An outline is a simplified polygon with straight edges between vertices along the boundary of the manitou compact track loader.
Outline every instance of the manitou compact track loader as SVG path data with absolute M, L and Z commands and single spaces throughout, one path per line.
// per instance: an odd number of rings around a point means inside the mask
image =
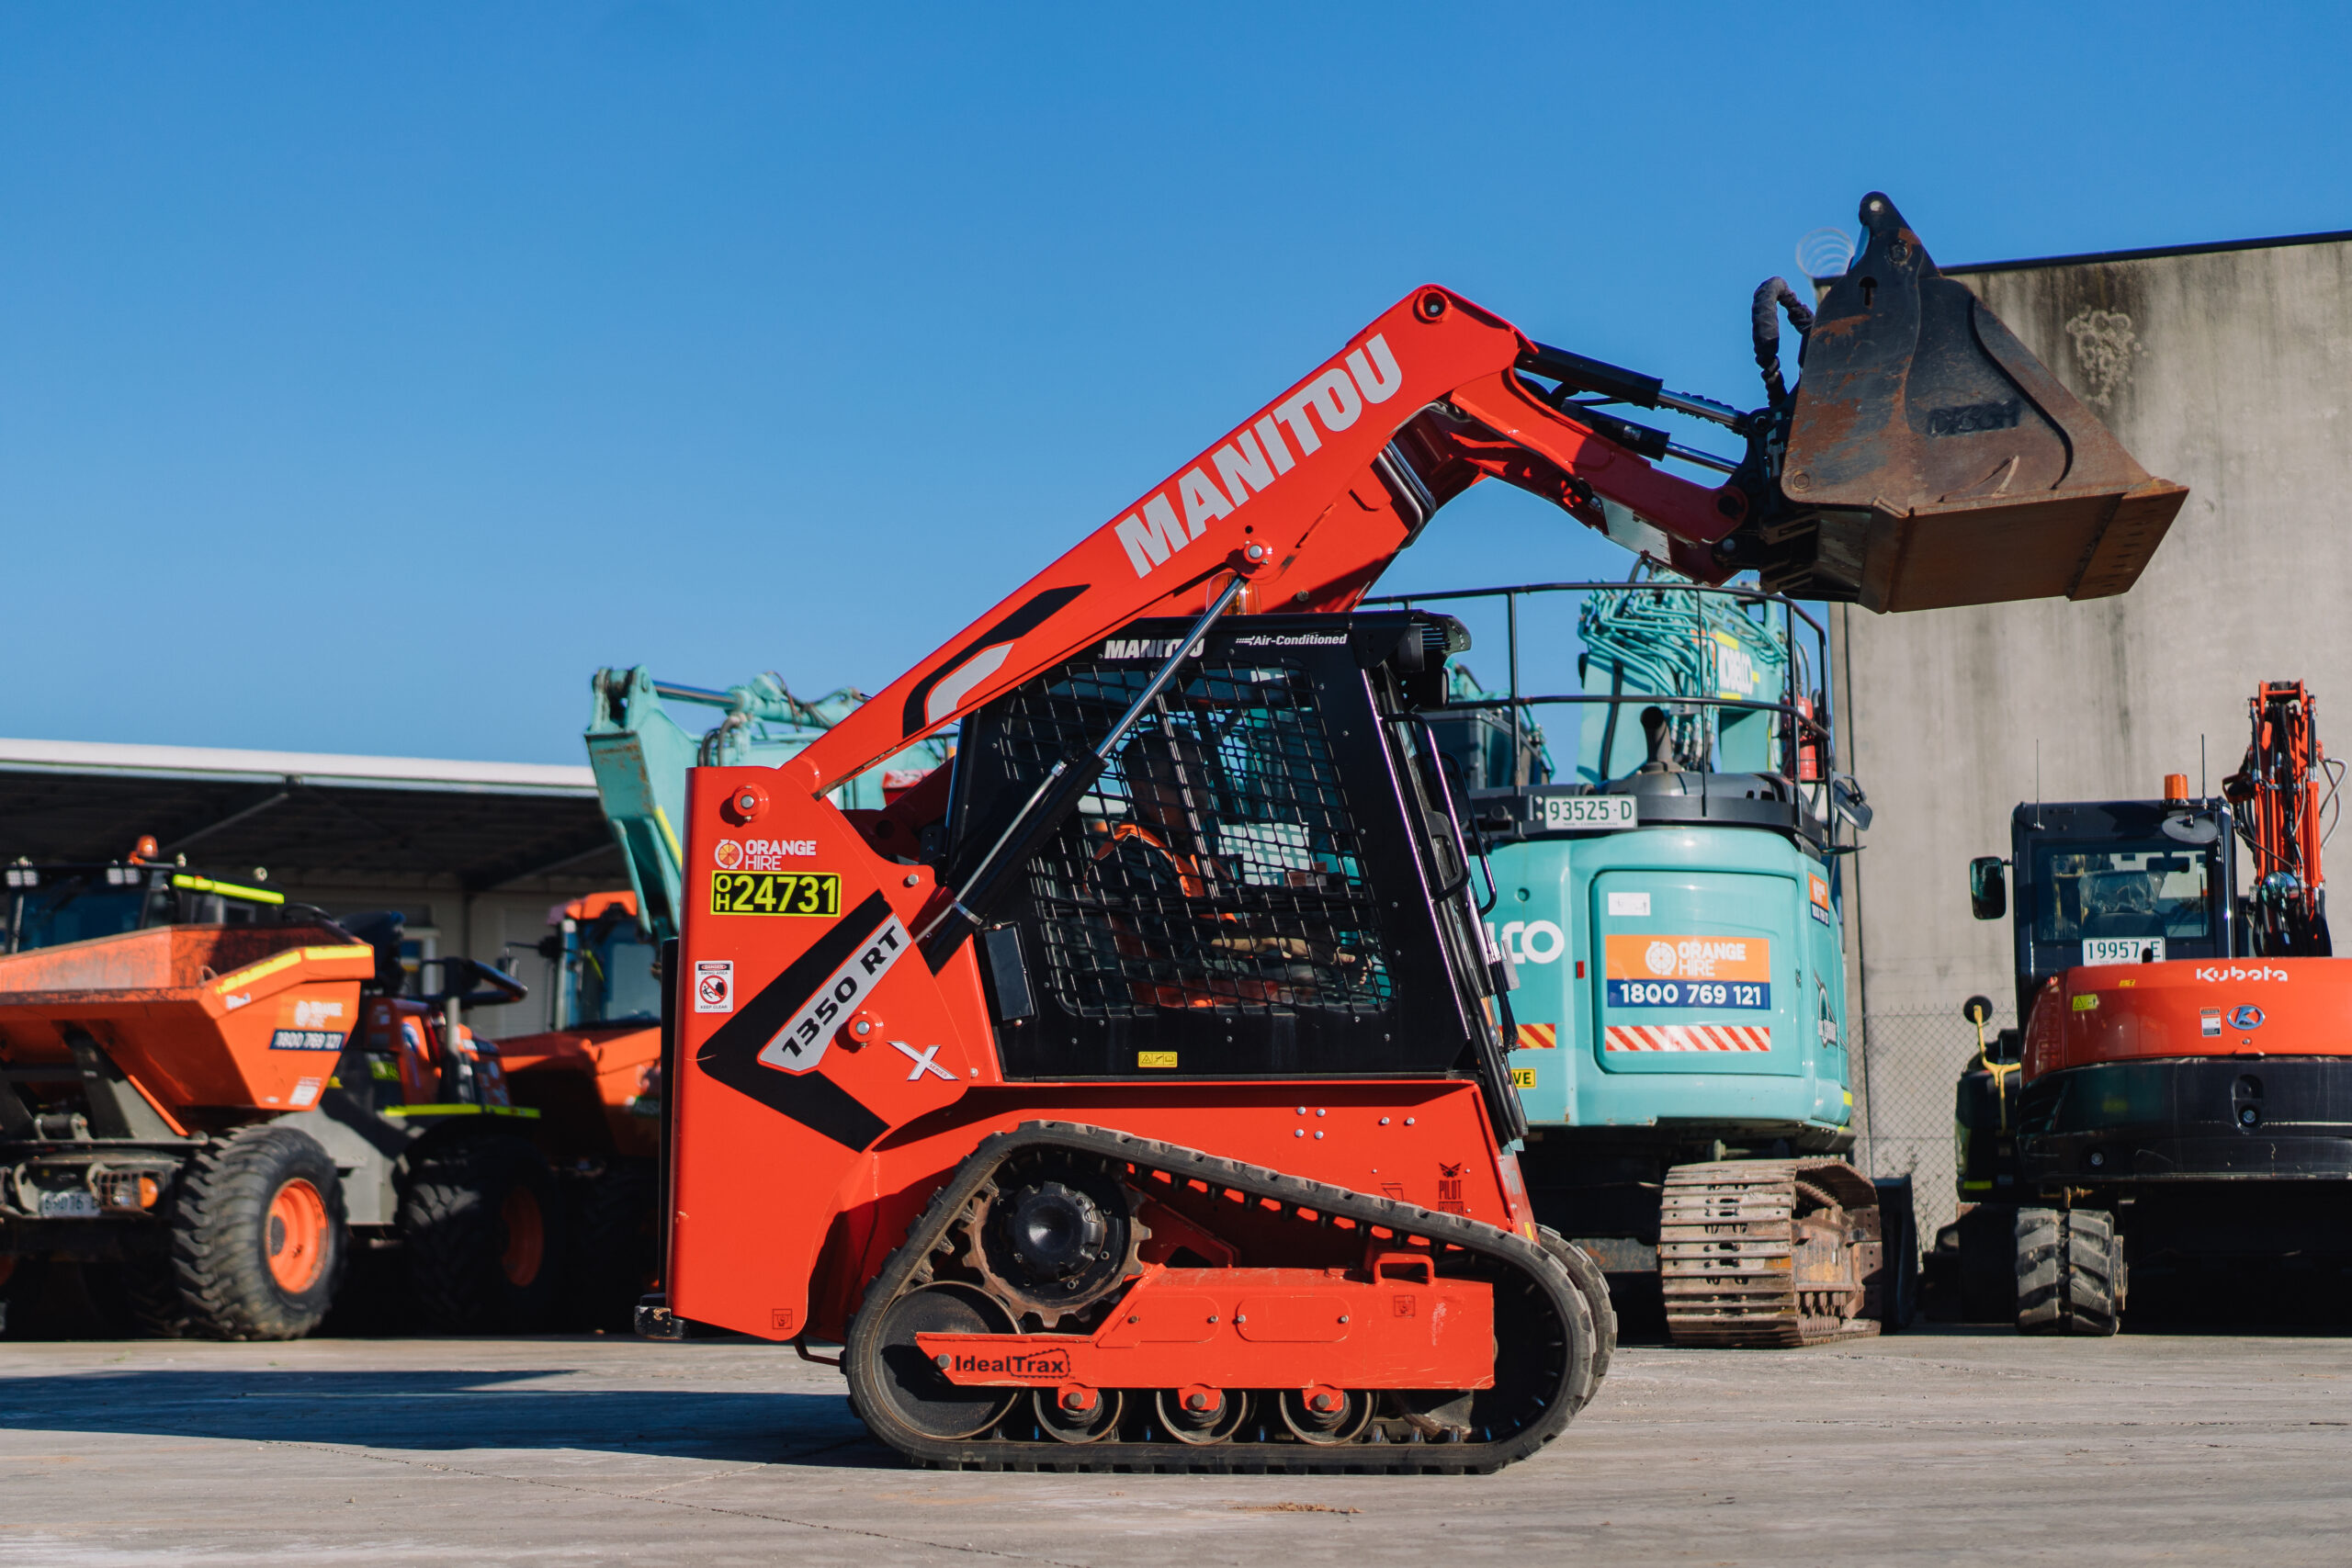
M 1533 491 L 1593 526 L 1655 542 L 1706 581 L 1758 564 L 1780 584 L 1889 608 L 2121 591 L 2145 559 L 2182 492 L 2141 472 L 1962 289 L 1939 278 L 1883 196 L 1863 204 L 1871 243 L 1814 329 L 1805 386 L 1747 414 L 1532 340 L 1446 288 L 1417 288 L 1328 360 L 780 768 L 698 767 L 688 783 L 683 938 L 672 976 L 667 1299 L 639 1314 L 649 1333 L 707 1323 L 770 1338 L 839 1340 L 853 1403 L 874 1433 L 920 1463 L 978 1468 L 1487 1471 L 1534 1451 L 1589 1398 L 1608 1358 L 1606 1286 L 1588 1258 L 1534 1223 L 1510 1149 L 1526 1129 L 1507 1070 L 1505 976 L 1481 935 L 1475 864 L 1428 725 L 1464 638 L 1448 617 L 1354 606 L 1443 502 L 1488 477 Z M 1747 436 L 1747 459 L 1713 490 L 1655 468 L 1665 437 L 1578 401 L 1586 394 L 1709 418 Z M 872 818 L 843 813 L 825 794 L 887 755 L 956 725 L 956 761 Z
M 1512 1072 L 1532 1127 L 1519 1160 L 1535 1213 L 1602 1265 L 1623 1312 L 1662 1324 L 1675 1344 L 1793 1346 L 1866 1335 L 1905 1323 L 1917 1270 L 1908 1179 L 1875 1184 L 1842 1157 L 1852 1144 L 1839 865 L 1868 810 L 1852 779 L 1832 773 L 1826 631 L 1798 604 L 1749 588 L 1700 585 L 1645 569 L 1626 583 L 1552 583 L 1411 596 L 1411 604 L 1504 622 L 1510 689 L 1495 693 L 1464 684 L 1430 720 L 1493 873 L 1484 908 L 1489 940 L 1516 972 Z M 1522 689 L 1523 625 L 1566 594 L 1577 597 L 1579 690 Z
M 2012 855 L 1979 857 L 1970 867 L 1973 913 L 2013 919 L 2019 1032 L 2003 1032 L 1962 1075 L 1957 1095 L 1960 1197 L 1970 1207 L 1939 1242 L 1954 1265 L 1969 1317 L 2009 1316 L 2024 1333 L 2113 1334 L 2123 1314 L 2131 1272 L 2236 1276 L 2254 1264 L 2290 1262 L 2318 1278 L 2352 1267 L 2352 961 L 2331 957 L 2320 849 L 2343 771 L 2317 743 L 2311 695 L 2297 682 L 2266 683 L 2250 702 L 2253 742 L 2221 798 L 2188 799 L 2185 774 L 2168 775 L 2163 800 L 2019 804 L 2012 815 Z M 2236 839 L 2252 857 L 2253 889 L 2238 893 Z M 1982 1025 L 1990 1003 L 1973 997 L 1966 1011 Z

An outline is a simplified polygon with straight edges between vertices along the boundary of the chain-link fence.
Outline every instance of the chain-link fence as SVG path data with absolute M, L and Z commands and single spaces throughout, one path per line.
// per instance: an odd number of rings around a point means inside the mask
M 1918 1226 L 1923 1242 L 1930 1244 L 1937 1229 L 1957 1218 L 1954 1104 L 1956 1080 L 1977 1051 L 1976 1030 L 1953 1008 L 1929 1012 L 1873 1012 L 1862 1018 L 1863 1069 L 1856 1092 L 1859 1128 L 1855 1159 L 1873 1178 L 1911 1175 Z M 2013 1026 L 2008 1009 L 2000 1009 L 1985 1027 L 1988 1040 L 1995 1030 Z

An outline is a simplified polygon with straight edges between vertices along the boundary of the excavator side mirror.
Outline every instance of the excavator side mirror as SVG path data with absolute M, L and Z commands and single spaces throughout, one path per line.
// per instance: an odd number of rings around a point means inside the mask
M 1973 917 L 1981 921 L 2002 919 L 2008 909 L 2003 860 L 1996 855 L 1973 858 L 1970 863 L 1970 899 Z
M 1874 815 L 1859 783 L 1849 774 L 1832 774 L 1831 792 L 1836 812 L 1858 831 L 1869 829 Z

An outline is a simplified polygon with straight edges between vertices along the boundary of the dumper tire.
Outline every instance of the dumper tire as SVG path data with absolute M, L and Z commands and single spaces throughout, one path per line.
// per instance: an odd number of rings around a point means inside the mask
M 1584 1398 L 1575 1402 L 1579 1410 L 1604 1379 L 1618 1342 L 1619 1326 L 1605 1272 L 1587 1252 L 1548 1227 L 1539 1227 L 1539 1243 L 1566 1269 L 1591 1314 L 1595 1331 L 1591 1377 Z
M 349 1253 L 345 1203 L 334 1162 L 314 1139 L 294 1128 L 268 1123 L 246 1128 L 200 1151 L 185 1166 L 171 1201 L 169 1266 L 188 1335 L 227 1340 L 282 1340 L 300 1337 L 315 1328 L 331 1305 Z
M 632 1325 L 636 1305 L 655 1285 L 660 1268 L 658 1174 L 651 1161 L 616 1161 L 582 1185 L 573 1216 L 570 1312 L 587 1328 L 627 1329 Z
M 119 1266 L 117 1276 L 128 1317 L 136 1334 L 145 1338 L 186 1338 L 195 1332 L 187 1304 L 178 1286 L 175 1265 L 170 1257 L 131 1258 Z
M 2100 1211 L 2019 1208 L 2016 1224 L 2018 1293 L 2017 1326 L 2019 1333 L 2104 1337 L 2118 1331 L 2125 1284 L 2121 1247 L 2112 1215 Z
M 530 1142 L 509 1134 L 457 1134 L 413 1156 L 399 1215 L 399 1228 L 419 1310 L 431 1329 L 448 1334 L 530 1333 L 547 1328 L 556 1307 L 562 1268 L 561 1213 L 555 1177 Z

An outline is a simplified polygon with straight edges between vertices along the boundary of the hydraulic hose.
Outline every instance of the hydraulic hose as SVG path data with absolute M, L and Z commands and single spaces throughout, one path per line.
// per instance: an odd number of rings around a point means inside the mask
M 1767 389 L 1769 402 L 1777 409 L 1788 396 L 1779 359 L 1780 328 L 1775 307 L 1785 310 L 1791 325 L 1804 337 L 1813 327 L 1814 314 L 1784 278 L 1775 276 L 1758 285 L 1752 300 L 1751 320 L 1755 357 Z

